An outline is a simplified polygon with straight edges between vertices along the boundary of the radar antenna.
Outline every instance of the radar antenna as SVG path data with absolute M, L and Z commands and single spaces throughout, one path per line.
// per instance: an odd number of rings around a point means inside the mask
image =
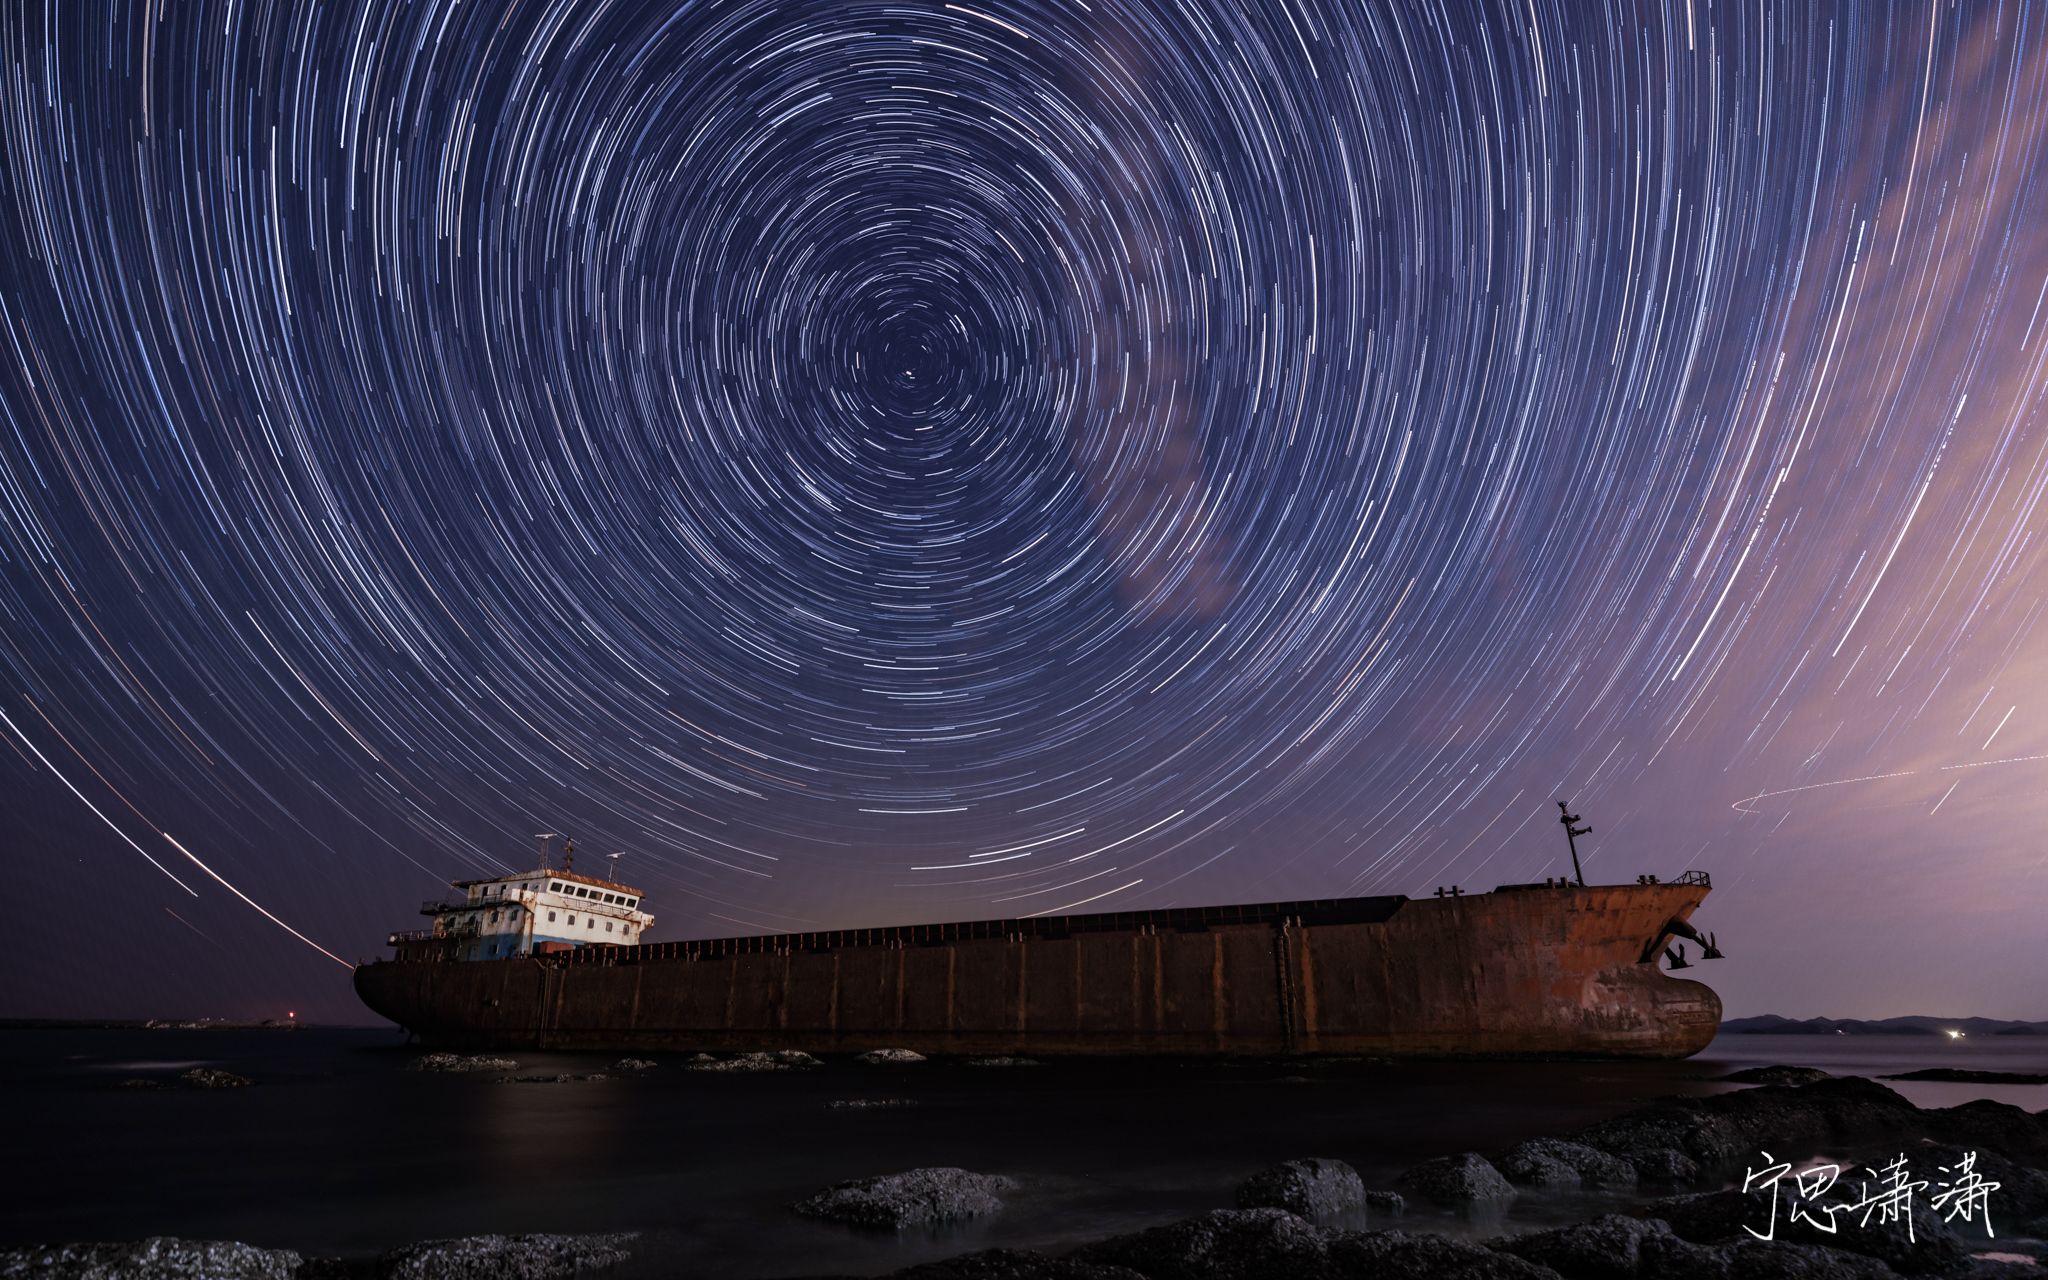
M 549 869 L 549 862 L 550 842 L 559 834 L 553 832 L 535 833 L 534 838 L 539 842 L 540 870 L 545 871 Z

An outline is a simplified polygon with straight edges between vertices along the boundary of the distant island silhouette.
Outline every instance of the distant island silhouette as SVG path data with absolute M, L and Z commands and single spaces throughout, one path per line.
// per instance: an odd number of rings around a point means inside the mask
M 1789 1019 L 1775 1014 L 1724 1020 L 1720 1032 L 1733 1034 L 1888 1035 L 1944 1035 L 1951 1031 L 1959 1031 L 1970 1037 L 2048 1035 L 2048 1021 L 2031 1021 L 1975 1017 L 1945 1018 L 1914 1015 L 1872 1020 L 1819 1018 Z

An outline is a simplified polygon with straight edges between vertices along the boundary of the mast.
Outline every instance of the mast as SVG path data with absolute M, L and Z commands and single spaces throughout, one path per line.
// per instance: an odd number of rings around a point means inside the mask
M 1565 828 L 1571 853 L 1576 881 L 1579 886 L 1584 887 L 1585 883 L 1576 848 L 1576 838 L 1593 832 L 1590 827 L 1575 828 L 1574 824 L 1580 821 L 1580 816 L 1570 812 L 1567 803 L 1561 800 L 1556 802 L 1560 810 L 1560 822 Z

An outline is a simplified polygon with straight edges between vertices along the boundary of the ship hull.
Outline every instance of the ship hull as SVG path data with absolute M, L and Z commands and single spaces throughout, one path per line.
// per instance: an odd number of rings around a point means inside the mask
M 1668 976 L 1657 965 L 1673 921 L 1685 921 L 1709 891 L 1703 884 L 1536 887 L 1436 899 L 1375 898 L 1218 909 L 646 945 L 477 962 L 401 958 L 358 967 L 354 983 L 366 1005 L 432 1044 L 476 1048 L 856 1051 L 897 1046 L 931 1054 L 1162 1054 L 1577 1055 L 1676 1058 L 1699 1052 L 1717 1031 L 1722 1007 L 1710 987 Z

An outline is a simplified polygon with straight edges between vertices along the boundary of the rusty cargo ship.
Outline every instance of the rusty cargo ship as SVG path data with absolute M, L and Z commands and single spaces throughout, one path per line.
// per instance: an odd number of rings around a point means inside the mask
M 358 966 L 354 984 L 365 1005 L 431 1044 L 477 1048 L 863 1051 L 897 1046 L 928 1054 L 1162 1054 L 1575 1055 L 1678 1058 L 1699 1052 L 1717 1031 L 1722 1006 L 1709 986 L 1666 974 L 1659 961 L 1689 968 L 1681 939 L 1691 939 L 1708 959 L 1720 954 L 1688 921 L 1712 888 L 1705 873 L 1603 886 L 1562 879 L 1473 893 L 1445 889 L 1430 897 L 1382 896 L 904 926 L 647 943 L 640 890 L 612 880 L 547 869 L 458 885 L 463 901 L 426 904 L 434 929 L 391 936 L 397 957 Z

